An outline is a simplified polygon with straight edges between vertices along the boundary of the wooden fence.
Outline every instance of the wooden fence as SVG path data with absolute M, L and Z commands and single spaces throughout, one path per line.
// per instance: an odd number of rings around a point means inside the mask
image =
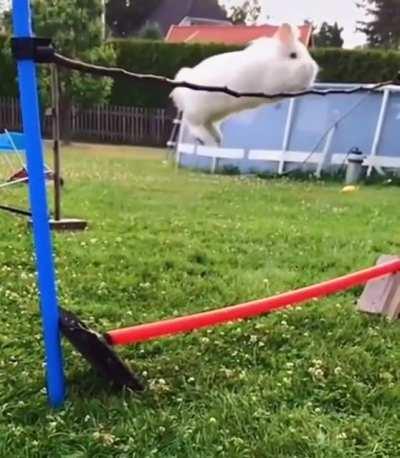
M 89 108 L 74 107 L 71 115 L 72 139 L 96 142 L 128 144 L 165 147 L 172 129 L 173 116 L 164 109 L 141 108 L 105 105 L 100 105 Z M 17 130 L 22 130 L 21 118 L 18 99 L 10 98 L 0 98 L 0 129 Z M 45 136 L 51 137 L 51 117 L 43 116 L 43 130 Z
M 21 130 L 22 123 L 21 120 L 21 116 L 18 99 L 10 97 L 4 97 L 0 99 L 0 128 L 2 132 L 5 129 L 12 131 L 16 130 L 17 131 Z

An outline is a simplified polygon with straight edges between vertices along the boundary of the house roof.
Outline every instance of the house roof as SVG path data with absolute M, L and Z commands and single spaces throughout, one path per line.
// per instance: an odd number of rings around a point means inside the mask
M 180 23 L 183 18 L 188 17 L 193 17 L 206 19 L 223 20 L 228 20 L 226 13 L 223 8 L 219 5 L 217 0 L 162 0 L 159 5 L 145 20 L 152 23 L 158 23 L 163 33 L 167 33 L 171 25 Z
M 192 43 L 205 42 L 214 42 L 235 45 L 245 44 L 255 39 L 262 37 L 272 37 L 278 29 L 278 26 L 264 24 L 259 26 L 248 26 L 242 25 L 238 26 L 228 25 L 202 25 L 182 26 L 172 25 L 169 30 L 164 40 L 171 43 L 182 42 Z M 306 24 L 299 27 L 300 31 L 300 40 L 307 46 L 311 46 L 312 26 Z

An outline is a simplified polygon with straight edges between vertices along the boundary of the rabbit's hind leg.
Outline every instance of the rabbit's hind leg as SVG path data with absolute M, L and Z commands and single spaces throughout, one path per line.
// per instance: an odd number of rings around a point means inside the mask
M 212 146 L 219 146 L 220 142 L 220 137 L 217 130 L 215 128 L 211 123 L 208 123 L 203 125 L 189 125 L 189 128 L 193 136 L 201 143 L 205 145 Z
M 207 126 L 217 145 L 220 146 L 221 146 L 222 142 L 222 134 L 220 129 L 218 125 L 214 123 L 210 122 Z

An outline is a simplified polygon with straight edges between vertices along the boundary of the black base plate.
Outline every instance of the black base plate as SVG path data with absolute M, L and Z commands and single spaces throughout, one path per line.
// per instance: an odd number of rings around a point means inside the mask
M 119 389 L 127 388 L 136 391 L 144 391 L 144 385 L 138 376 L 134 374 L 131 370 L 119 357 L 113 349 L 105 340 L 103 336 L 88 327 L 73 313 L 60 308 L 60 326 L 62 334 L 89 363 L 93 368 L 109 382 Z
M 64 218 L 59 220 L 53 219 L 49 219 L 50 229 L 57 231 L 83 231 L 87 228 L 88 224 L 86 220 L 68 218 Z
M 54 231 L 61 232 L 66 232 L 68 231 L 73 232 L 84 231 L 88 226 L 87 221 L 78 219 L 65 218 L 58 220 L 51 218 L 49 220 L 50 229 Z M 32 228 L 32 219 L 28 219 L 28 228 Z M 16 209 L 9 210 L 16 213 Z M 28 213 L 24 213 L 28 216 L 32 214 Z M 22 213 L 19 209 L 17 213 Z

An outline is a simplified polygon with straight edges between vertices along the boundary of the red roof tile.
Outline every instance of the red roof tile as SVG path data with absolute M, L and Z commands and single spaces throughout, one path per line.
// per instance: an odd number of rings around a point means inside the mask
M 279 26 L 268 25 L 252 26 L 235 26 L 213 25 L 200 25 L 184 26 L 172 25 L 169 30 L 167 35 L 165 41 L 172 43 L 183 42 L 191 43 L 206 42 L 214 42 L 235 45 L 245 44 L 255 39 L 266 36 L 270 37 L 274 35 Z M 311 43 L 312 25 L 303 25 L 299 27 L 300 31 L 300 40 L 309 47 Z

